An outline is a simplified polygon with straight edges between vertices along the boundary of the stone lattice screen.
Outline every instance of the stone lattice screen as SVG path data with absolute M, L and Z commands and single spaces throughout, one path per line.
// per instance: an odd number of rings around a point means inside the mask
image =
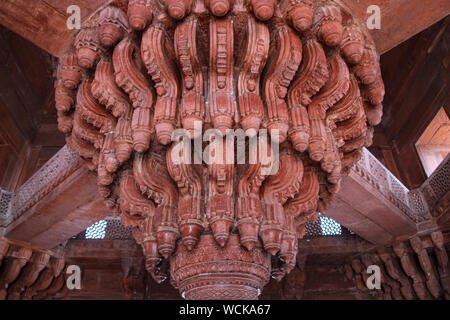
M 450 189 L 450 153 L 445 159 L 433 173 L 417 191 L 423 198 L 430 211 L 432 211 L 440 199 L 441 199 L 447 194 Z M 423 209 L 426 210 L 425 206 L 422 202 Z
M 117 240 L 133 240 L 132 227 L 124 226 L 121 222 L 120 218 L 109 217 L 96 223 L 81 233 L 74 237 L 74 239 L 94 239 Z

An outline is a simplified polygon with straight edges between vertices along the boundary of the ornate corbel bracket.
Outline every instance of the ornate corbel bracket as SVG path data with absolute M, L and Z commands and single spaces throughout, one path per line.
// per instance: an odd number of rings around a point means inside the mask
M 179 64 L 181 68 L 182 84 L 182 93 L 179 117 L 180 116 L 183 128 L 189 132 L 191 138 L 198 138 L 194 129 L 196 122 L 203 123 L 205 110 L 204 83 L 204 77 L 201 65 L 205 64 L 204 54 L 198 48 L 198 33 L 199 23 L 196 18 L 187 19 L 176 28 L 174 41 L 175 49 Z
M 125 38 L 114 48 L 113 60 L 116 82 L 129 96 L 134 108 L 132 119 L 132 131 L 133 147 L 137 152 L 142 153 L 149 149 L 154 134 L 153 111 L 154 95 L 149 83 L 143 73 L 143 64 L 139 53 L 139 49 L 135 42 L 129 38 Z
M 255 135 L 259 128 L 264 116 L 264 110 L 262 100 L 260 96 L 260 79 L 267 60 L 269 48 L 270 36 L 269 31 L 267 26 L 250 17 L 247 23 L 246 36 L 244 45 L 245 51 L 239 64 L 239 75 L 237 80 L 238 100 L 240 116 L 240 123 L 244 131 L 253 130 Z
M 233 98 L 233 64 L 234 60 L 233 53 L 233 47 L 234 39 L 232 19 L 228 17 L 223 19 L 219 19 L 211 18 L 209 31 L 210 41 L 210 73 L 209 88 L 210 94 L 209 111 L 213 126 L 217 129 L 225 136 L 226 129 L 230 129 L 234 126 L 235 108 L 235 102 Z
M 269 59 L 266 68 L 263 84 L 263 90 L 262 94 L 266 109 L 265 125 L 272 137 L 274 134 L 274 130 L 278 130 L 279 143 L 283 143 L 287 137 L 289 126 L 289 118 L 287 105 L 285 99 L 287 95 L 288 89 L 299 67 L 302 60 L 302 43 L 298 35 L 287 26 L 283 26 L 275 31 L 275 38 L 271 46 L 269 53 Z
M 154 118 L 155 122 L 156 137 L 159 143 L 166 145 L 170 143 L 172 134 L 176 127 L 177 109 L 180 93 L 179 78 L 175 61 L 175 55 L 173 45 L 169 40 L 164 30 L 156 26 L 151 26 L 144 34 L 142 39 L 141 50 L 142 59 L 153 81 L 157 96 Z

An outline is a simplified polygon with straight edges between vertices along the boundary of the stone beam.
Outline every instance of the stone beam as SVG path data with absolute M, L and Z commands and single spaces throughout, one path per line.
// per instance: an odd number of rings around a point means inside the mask
M 50 249 L 67 240 L 85 229 L 94 223 L 111 214 L 105 206 L 97 191 L 96 177 L 83 166 L 78 158 L 66 148 L 63 148 L 12 196 L 10 205 L 5 216 L 1 217 L 0 224 L 2 233 L 10 239 L 25 241 L 41 248 Z
M 82 197 L 91 200 L 85 204 L 81 201 L 73 201 L 73 192 L 69 189 L 62 192 L 57 191 L 59 198 L 55 199 L 51 196 L 47 199 L 43 199 L 39 206 L 29 211 L 31 217 L 14 226 L 12 230 L 8 232 L 7 236 L 12 239 L 25 240 L 35 245 L 48 249 L 52 248 L 76 235 L 103 218 L 110 214 L 101 199 L 89 199 L 83 192 Z M 95 184 L 89 189 L 85 175 L 80 177 L 79 181 L 87 184 L 80 185 L 79 190 L 85 185 L 86 193 L 94 192 Z M 79 174 L 84 175 L 80 170 Z
M 0 23 L 7 28 L 13 31 L 54 56 L 59 57 L 64 51 L 66 45 L 76 30 L 70 30 L 66 27 L 68 18 L 67 9 L 70 5 L 78 5 L 81 10 L 81 17 L 83 22 L 87 18 L 104 4 L 111 2 L 110 0 L 16 0 L 2 0 L 0 3 Z
M 27 39 L 51 54 L 58 57 L 62 54 L 67 43 L 74 32 L 67 29 L 66 24 L 68 16 L 66 10 L 69 5 L 78 5 L 81 9 L 82 21 L 86 20 L 91 14 L 112 0 L 1 0 L 0 5 L 0 23 Z M 375 42 L 380 55 L 386 52 L 450 14 L 450 2 L 446 0 L 425 1 L 421 0 L 340 0 L 362 21 L 366 21 L 369 16 L 366 9 L 371 5 L 378 5 L 381 10 L 381 29 L 370 32 Z
M 380 7 L 381 15 L 381 30 L 374 29 L 370 32 L 376 44 L 378 52 L 380 55 L 388 51 L 439 21 L 450 14 L 450 2 L 447 0 L 434 0 L 430 1 L 416 0 L 340 0 L 362 21 L 366 21 L 370 14 L 367 13 L 367 8 L 372 5 L 376 5 Z
M 331 205 L 331 209 L 327 212 L 327 216 L 333 219 L 372 243 L 381 244 L 385 244 L 389 243 L 397 237 L 416 234 L 416 226 L 413 220 L 408 217 L 397 207 L 393 203 L 389 201 L 374 187 L 353 172 L 347 178 L 342 181 L 342 189 L 336 197 L 336 202 Z
M 74 264 L 80 266 L 83 275 L 82 286 L 81 290 L 72 290 L 67 293 L 66 299 L 126 299 L 140 300 L 144 298 L 148 286 L 146 278 L 147 274 L 143 271 L 144 265 L 142 251 L 141 247 L 133 240 L 100 240 L 69 240 L 66 247 L 66 258 L 67 264 Z M 162 287 L 152 287 L 150 291 L 160 292 Z M 176 290 L 172 289 L 172 297 L 177 298 Z M 166 280 L 166 287 L 170 288 Z
M 134 240 L 110 240 L 106 239 L 96 240 L 93 239 L 89 240 L 71 240 L 67 243 L 66 250 L 66 258 L 70 261 L 74 261 L 77 259 L 81 259 L 86 262 L 89 259 L 95 260 L 96 263 L 106 260 L 119 260 L 125 257 L 131 257 L 142 258 L 142 252 L 140 248 Z
M 364 148 L 362 158 L 346 178 L 342 180 L 341 189 L 328 209 L 326 215 L 359 235 L 368 241 L 380 245 L 389 243 L 396 239 L 414 235 L 417 231 L 417 224 L 429 218 L 426 213 L 421 211 L 414 207 L 412 198 L 415 194 L 402 185 L 368 150 Z
M 349 255 L 368 251 L 373 249 L 376 245 L 372 244 L 361 238 L 357 236 L 347 236 L 347 237 L 339 235 L 340 236 L 331 236 L 308 238 L 299 239 L 299 248 L 300 255 L 337 255 L 341 254 L 344 255 Z

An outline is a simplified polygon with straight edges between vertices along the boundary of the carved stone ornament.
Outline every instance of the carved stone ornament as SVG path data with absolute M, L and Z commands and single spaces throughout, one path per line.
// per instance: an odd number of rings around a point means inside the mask
M 279 280 L 294 268 L 298 249 L 298 239 L 304 236 L 306 223 L 317 219 L 319 210 L 324 214 L 342 179 L 361 156 L 362 148 L 371 142 L 374 126 L 381 122 L 384 88 L 374 44 L 365 27 L 340 2 L 331 0 L 234 0 L 132 0 L 111 4 L 92 16 L 69 45 L 61 60 L 55 87 L 55 95 L 59 129 L 66 134 L 68 147 L 79 155 L 90 169 L 97 172 L 99 192 L 113 213 L 120 212 L 123 222 L 134 227 L 134 236 L 144 251 L 146 269 L 158 283 L 168 278 L 186 299 L 256 299 L 271 276 Z M 422 265 L 428 263 L 423 253 Z

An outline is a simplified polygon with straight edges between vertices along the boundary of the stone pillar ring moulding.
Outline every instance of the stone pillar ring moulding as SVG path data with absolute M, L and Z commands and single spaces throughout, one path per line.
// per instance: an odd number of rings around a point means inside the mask
M 55 84 L 59 129 L 65 133 L 68 147 L 79 155 L 89 169 L 97 173 L 99 193 L 114 215 L 120 215 L 124 223 L 134 226 L 134 236 L 143 249 L 148 272 L 159 282 L 168 278 L 186 299 L 256 299 L 271 277 L 281 279 L 295 267 L 299 238 L 303 237 L 306 223 L 317 219 L 319 210 L 323 214 L 339 189 L 341 180 L 361 157 L 362 147 L 372 144 L 373 128 L 381 121 L 384 90 L 377 52 L 363 22 L 359 21 L 339 1 L 301 0 L 131 0 L 115 1 L 91 17 L 68 46 L 60 61 Z M 228 129 L 255 132 L 265 128 L 271 138 L 278 137 L 279 154 L 275 155 L 269 138 L 252 151 L 255 161 L 176 161 L 175 157 L 194 158 L 196 148 L 184 148 L 181 141 L 172 141 L 173 132 L 184 128 L 188 139 L 203 151 L 214 142 L 224 140 Z M 221 144 L 223 158 L 233 157 L 237 142 Z M 216 129 L 220 134 L 210 141 L 202 139 L 207 129 Z M 266 170 L 276 162 L 278 171 Z

